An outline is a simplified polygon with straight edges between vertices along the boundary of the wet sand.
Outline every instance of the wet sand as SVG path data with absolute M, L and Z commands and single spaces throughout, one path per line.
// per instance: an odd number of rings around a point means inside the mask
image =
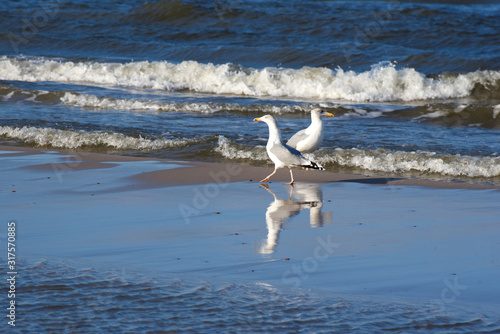
M 312 171 L 296 171 L 294 188 L 281 182 L 288 181 L 288 170 L 278 174 L 272 183 L 264 187 L 256 181 L 270 173 L 270 168 L 191 162 L 172 161 L 10 147 L 0 147 L 1 174 L 2 222 L 17 221 L 18 256 L 28 258 L 69 259 L 116 268 L 127 268 L 157 277 L 174 274 L 231 280 L 258 282 L 293 289 L 308 289 L 342 295 L 356 295 L 378 300 L 416 301 L 433 306 L 436 312 L 445 312 L 458 306 L 486 313 L 500 311 L 500 291 L 496 282 L 500 274 L 500 205 L 500 190 L 494 186 L 364 176 Z M 6 240 L 6 229 L 0 232 L 1 240 Z

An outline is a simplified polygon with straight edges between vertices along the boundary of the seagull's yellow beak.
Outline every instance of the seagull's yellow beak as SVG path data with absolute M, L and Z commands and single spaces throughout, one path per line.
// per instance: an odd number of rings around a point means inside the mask
M 327 113 L 329 112 L 325 113 L 325 115 L 330 117 L 334 117 L 335 116 L 331 113 Z
M 254 118 L 254 121 L 262 121 L 261 118 Z

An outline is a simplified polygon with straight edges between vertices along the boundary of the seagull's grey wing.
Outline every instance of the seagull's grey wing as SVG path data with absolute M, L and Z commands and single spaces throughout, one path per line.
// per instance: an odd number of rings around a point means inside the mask
M 308 136 L 306 133 L 306 129 L 303 129 L 298 132 L 289 139 L 286 144 L 291 147 L 295 149 L 298 143 L 299 142 L 307 138 Z
M 270 148 L 270 152 L 274 155 L 284 164 L 288 166 L 301 166 L 302 164 L 302 160 L 300 152 L 292 148 L 287 147 L 287 146 L 275 144 Z

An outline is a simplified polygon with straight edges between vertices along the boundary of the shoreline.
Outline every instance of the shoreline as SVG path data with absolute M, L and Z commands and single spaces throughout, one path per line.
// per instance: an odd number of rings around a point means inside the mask
M 140 182 L 140 188 L 152 188 L 213 183 L 241 182 L 248 181 L 256 183 L 272 171 L 272 167 L 253 166 L 230 163 L 194 161 L 182 161 L 171 159 L 152 158 L 89 152 L 4 145 L 0 145 L 0 151 L 9 151 L 13 153 L 3 153 L 0 157 L 9 157 L 22 155 L 43 154 L 50 152 L 55 152 L 62 155 L 71 155 L 65 161 L 57 164 L 40 164 L 31 166 L 32 169 L 47 170 L 76 170 L 105 168 L 114 167 L 113 163 L 126 162 L 139 162 L 152 161 L 176 165 L 183 168 L 169 168 L 145 172 L 130 176 L 130 180 Z M 435 180 L 411 178 L 395 175 L 387 176 L 375 173 L 370 176 L 358 174 L 338 173 L 326 171 L 307 171 L 294 169 L 295 182 L 331 183 L 346 182 L 391 186 L 417 186 L 444 189 L 469 189 L 473 190 L 500 189 L 500 185 Z M 287 183 L 290 179 L 288 169 L 279 169 L 269 183 L 282 182 Z

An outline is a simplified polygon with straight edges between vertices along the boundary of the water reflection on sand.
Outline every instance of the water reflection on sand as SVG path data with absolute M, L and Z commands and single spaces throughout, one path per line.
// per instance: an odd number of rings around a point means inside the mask
M 325 224 L 331 224 L 332 217 L 330 212 L 322 213 L 323 199 L 322 184 L 316 183 L 297 183 L 292 186 L 287 185 L 289 188 L 289 194 L 288 199 L 279 199 L 267 184 L 260 184 L 273 196 L 274 200 L 268 207 L 266 213 L 266 223 L 268 231 L 267 239 L 263 241 L 262 245 L 257 251 L 262 254 L 273 254 L 278 243 L 279 234 L 282 229 L 283 224 L 287 222 L 290 218 L 299 214 L 302 210 L 309 209 L 310 215 L 309 221 L 311 228 L 321 227 Z

